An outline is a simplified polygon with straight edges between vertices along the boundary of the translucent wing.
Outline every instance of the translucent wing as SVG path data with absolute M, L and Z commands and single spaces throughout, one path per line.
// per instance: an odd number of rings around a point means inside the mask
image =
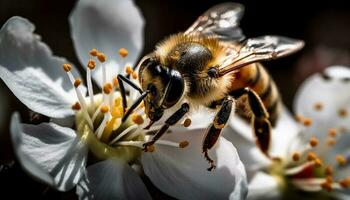
M 304 41 L 280 36 L 272 36 L 268 35 L 255 38 L 248 39 L 239 50 L 231 52 L 223 62 L 223 64 L 216 70 L 217 76 L 222 76 L 249 64 L 260 61 L 275 59 L 291 54 L 299 50 L 304 46 Z
M 240 41 L 244 40 L 245 36 L 243 35 L 242 31 L 239 27 L 239 22 L 242 17 L 244 13 L 244 6 L 238 3 L 234 3 L 228 2 L 230 3 L 225 3 L 219 4 L 211 8 L 200 16 L 184 34 L 200 34 L 217 37 L 221 40 L 226 41 Z

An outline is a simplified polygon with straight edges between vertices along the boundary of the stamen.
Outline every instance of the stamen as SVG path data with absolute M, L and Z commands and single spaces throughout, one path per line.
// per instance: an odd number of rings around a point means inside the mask
M 313 147 L 317 146 L 318 142 L 318 139 L 316 137 L 312 137 L 310 140 L 310 142 L 309 142 L 312 147 Z
M 125 72 L 130 75 L 131 74 L 133 73 L 133 70 L 131 66 L 126 66 Z
M 138 127 L 137 125 L 133 125 L 131 126 L 126 129 L 112 140 L 110 143 L 109 141 L 109 145 L 111 145 L 118 141 L 119 140 L 123 137 L 128 134 L 132 131 L 138 128 Z
M 106 61 L 106 57 L 104 53 L 100 52 L 97 54 L 97 59 L 102 63 L 104 63 Z
M 102 106 L 100 110 L 101 110 L 102 113 L 104 113 L 104 118 L 97 130 L 95 131 L 95 135 L 96 134 L 98 139 L 101 139 L 101 137 L 106 126 L 111 117 L 110 113 L 108 112 L 109 108 L 107 106 L 107 112 L 106 110 L 106 106 Z
M 76 88 L 81 84 L 81 80 L 79 78 L 74 81 L 74 85 Z
M 191 124 L 191 119 L 190 118 L 186 118 L 183 125 L 185 126 L 183 127 L 189 127 Z
M 323 104 L 320 102 L 318 102 L 314 104 L 314 109 L 317 111 L 321 111 L 323 108 Z
M 104 84 L 103 88 L 103 92 L 106 94 L 110 94 L 112 92 L 113 88 L 112 84 L 111 83 L 108 83 Z
M 96 62 L 94 60 L 90 59 L 88 62 L 87 67 L 91 70 L 95 69 L 96 65 Z
M 137 72 L 134 71 L 132 74 L 132 78 L 136 80 L 138 77 Z
M 98 55 L 98 51 L 94 48 L 90 50 L 89 54 L 94 57 L 96 57 Z
M 313 161 L 317 159 L 317 155 L 313 152 L 309 152 L 307 155 L 307 160 L 309 161 Z
M 338 114 L 340 117 L 345 118 L 346 117 L 348 113 L 346 109 L 344 108 L 340 109 L 339 108 Z
M 87 72 L 86 77 L 88 91 L 90 99 L 92 105 L 95 105 L 94 101 L 94 97 L 92 84 L 91 71 L 92 70 L 89 66 L 88 69 L 85 71 Z
M 120 48 L 119 51 L 119 55 L 124 58 L 124 57 L 128 56 L 128 50 L 124 48 Z
M 340 154 L 336 155 L 336 161 L 337 161 L 339 165 L 344 166 L 346 163 L 347 162 L 344 156 Z
M 298 152 L 294 152 L 292 156 L 293 161 L 297 162 L 298 161 L 300 160 L 300 153 Z
M 72 68 L 70 64 L 63 64 L 63 68 L 65 72 L 67 72 L 71 71 Z
M 76 110 L 76 111 L 81 109 L 81 107 L 79 103 L 80 102 L 75 102 L 77 103 L 73 104 L 71 108 L 74 110 Z
M 136 124 L 140 125 L 144 123 L 144 120 L 141 115 L 137 114 L 133 114 L 131 117 L 132 121 Z
M 332 128 L 328 130 L 328 135 L 331 137 L 336 137 L 337 133 L 337 130 L 334 128 Z

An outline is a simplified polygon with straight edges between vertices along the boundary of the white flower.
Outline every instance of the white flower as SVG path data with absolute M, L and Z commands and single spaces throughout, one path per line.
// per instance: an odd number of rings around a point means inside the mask
M 305 197 L 316 198 L 331 196 L 342 199 L 350 198 L 350 159 L 350 120 L 349 116 L 350 106 L 350 68 L 336 66 L 328 68 L 323 74 L 316 74 L 307 79 L 297 92 L 295 102 L 296 121 L 290 115 L 286 109 L 281 113 L 281 117 L 272 133 L 271 160 L 266 157 L 255 147 L 249 126 L 241 121 L 231 121 L 231 129 L 238 134 L 225 134 L 226 138 L 237 147 L 240 156 L 247 169 L 249 180 L 249 186 L 248 199 L 279 199 L 284 198 L 293 199 Z
M 179 199 L 244 198 L 247 192 L 247 187 L 245 171 L 233 145 L 223 138 L 219 139 L 218 145 L 211 150 L 217 163 L 217 170 L 211 173 L 206 170 L 207 164 L 201 153 L 201 142 L 205 129 L 202 124 L 194 123 L 193 129 L 173 128 L 171 134 L 166 134 L 156 145 L 156 151 L 152 153 L 142 153 L 142 145 L 147 139 L 140 124 L 142 120 L 138 114 L 143 114 L 140 108 L 133 119 L 121 124 L 121 109 L 119 92 L 115 91 L 114 77 L 123 70 L 126 63 L 134 64 L 142 47 L 143 27 L 144 23 L 142 17 L 132 1 L 108 0 L 101 1 L 89 0 L 81 0 L 77 4 L 70 17 L 73 41 L 82 66 L 85 66 L 89 59 L 96 60 L 97 67 L 91 62 L 90 68 L 85 67 L 87 88 L 82 85 L 74 66 L 67 64 L 66 60 L 53 55 L 48 46 L 41 41 L 38 35 L 33 34 L 34 26 L 28 20 L 18 17 L 10 18 L 0 30 L 0 77 L 21 102 L 34 111 L 49 117 L 50 122 L 34 125 L 21 123 L 18 114 L 14 114 L 11 123 L 11 135 L 16 155 L 23 168 L 36 179 L 62 191 L 67 191 L 77 185 L 77 193 L 81 199 L 150 199 L 151 197 L 138 174 L 131 166 L 139 160 L 145 173 L 152 182 L 165 193 Z M 91 82 L 92 77 L 104 91 L 100 94 L 93 94 Z M 117 53 L 121 47 L 129 50 L 127 58 L 120 58 Z M 132 89 L 128 101 L 129 106 L 138 94 Z M 182 149 L 181 141 L 189 141 L 189 147 Z M 95 158 L 91 165 L 87 166 L 87 160 L 91 157 Z M 86 53 L 95 47 L 98 52 Z M 120 55 L 126 55 L 125 49 Z M 104 62 L 105 54 L 108 59 Z M 90 56 L 97 53 L 97 57 Z

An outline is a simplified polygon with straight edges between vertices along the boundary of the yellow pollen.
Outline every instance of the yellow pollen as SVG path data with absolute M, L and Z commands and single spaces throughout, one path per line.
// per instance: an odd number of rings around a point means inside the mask
M 316 137 L 312 137 L 310 140 L 310 142 L 309 142 L 312 147 L 313 147 L 317 146 L 318 142 L 318 139 Z
M 303 123 L 304 126 L 309 126 L 313 123 L 312 122 L 311 118 L 304 118 Z
M 109 106 L 105 105 L 103 105 L 102 107 L 101 105 L 100 112 L 103 113 L 107 113 L 109 110 Z
M 189 127 L 191 124 L 191 119 L 190 118 L 186 118 L 183 125 L 185 126 L 183 127 Z
M 63 64 L 63 68 L 65 72 L 67 72 L 71 71 L 72 68 L 70 64 Z
M 130 75 L 131 74 L 133 73 L 133 70 L 131 66 L 126 66 L 125 72 Z
M 80 106 L 79 102 L 75 102 L 77 103 L 73 104 L 71 108 L 74 110 L 80 110 L 81 108 L 81 104 Z
M 346 109 L 343 108 L 338 111 L 338 115 L 343 118 L 347 116 L 348 113 Z
M 132 74 L 132 78 L 136 80 L 138 77 L 137 72 L 134 71 Z
M 97 56 L 98 60 L 102 63 L 106 61 L 106 57 L 105 54 L 104 54 L 100 52 L 97 54 Z
M 112 116 L 115 118 L 121 118 L 123 115 L 123 110 L 122 106 L 118 105 L 119 106 L 114 106 L 112 113 Z
M 116 89 L 117 88 L 119 87 L 119 82 L 117 77 L 115 77 L 112 79 L 113 85 Z
M 321 111 L 323 108 L 323 104 L 320 102 L 318 102 L 314 104 L 314 109 L 317 111 Z
M 313 152 L 309 152 L 307 156 L 307 160 L 310 161 L 312 161 L 317 159 L 317 155 Z
M 346 164 L 347 161 L 346 160 L 344 156 L 340 154 L 336 155 L 336 160 L 340 166 L 341 164 L 342 166 Z
M 152 145 L 147 146 L 146 149 L 147 152 L 154 152 L 155 151 L 155 147 L 152 143 Z
M 334 146 L 336 144 L 336 140 L 335 140 L 332 138 L 328 138 L 327 141 L 327 145 L 330 146 Z
M 132 121 L 136 124 L 140 125 L 144 123 L 144 120 L 141 115 L 137 114 L 133 114 L 132 117 Z
M 315 166 L 317 167 L 321 167 L 323 165 L 322 161 L 318 158 L 317 157 L 314 161 Z
M 113 88 L 111 83 L 106 83 L 103 87 L 103 92 L 106 94 L 110 94 L 112 92 Z
M 80 79 L 76 79 L 74 83 L 74 85 L 76 88 L 81 84 L 81 80 Z
M 332 190 L 332 183 L 330 183 L 326 181 L 327 182 L 322 183 L 321 186 L 322 188 L 328 192 L 331 192 Z
M 189 144 L 189 142 L 187 141 L 183 141 L 179 143 L 179 147 L 181 148 L 184 148 L 188 146 Z
M 327 166 L 325 169 L 325 173 L 324 171 L 325 175 L 329 176 L 333 175 L 333 168 L 331 166 Z
M 339 181 L 339 183 L 341 186 L 341 187 L 345 188 L 349 188 L 350 186 L 350 177 L 347 177 Z
M 99 52 L 98 53 L 97 49 L 93 48 L 94 49 L 91 49 L 89 53 L 90 55 L 95 57 L 96 56 L 97 56 Z
M 117 97 L 114 99 L 114 103 L 116 107 L 121 105 L 122 98 L 121 97 Z
M 300 160 L 300 153 L 298 152 L 294 152 L 292 156 L 293 161 L 297 162 L 298 161 Z
M 96 62 L 95 61 L 90 59 L 87 64 L 87 67 L 91 70 L 93 70 L 96 66 Z
M 336 137 L 337 133 L 337 130 L 334 128 L 330 128 L 328 131 L 328 135 L 331 137 Z
M 124 58 L 124 57 L 128 56 L 128 50 L 124 48 L 120 48 L 119 51 L 119 55 Z

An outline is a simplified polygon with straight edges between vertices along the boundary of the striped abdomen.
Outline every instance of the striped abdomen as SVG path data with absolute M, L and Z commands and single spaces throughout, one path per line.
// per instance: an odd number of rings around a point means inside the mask
M 281 103 L 278 90 L 275 83 L 264 67 L 259 63 L 255 63 L 248 66 L 241 68 L 239 72 L 235 73 L 235 78 L 232 84 L 232 91 L 242 88 L 248 87 L 254 90 L 258 94 L 270 116 L 270 122 L 274 125 L 278 117 L 280 106 L 281 108 Z M 242 108 L 243 112 L 239 113 L 247 117 L 245 110 L 247 109 L 250 110 L 248 105 L 246 97 L 241 97 L 243 98 L 238 99 L 238 108 Z

